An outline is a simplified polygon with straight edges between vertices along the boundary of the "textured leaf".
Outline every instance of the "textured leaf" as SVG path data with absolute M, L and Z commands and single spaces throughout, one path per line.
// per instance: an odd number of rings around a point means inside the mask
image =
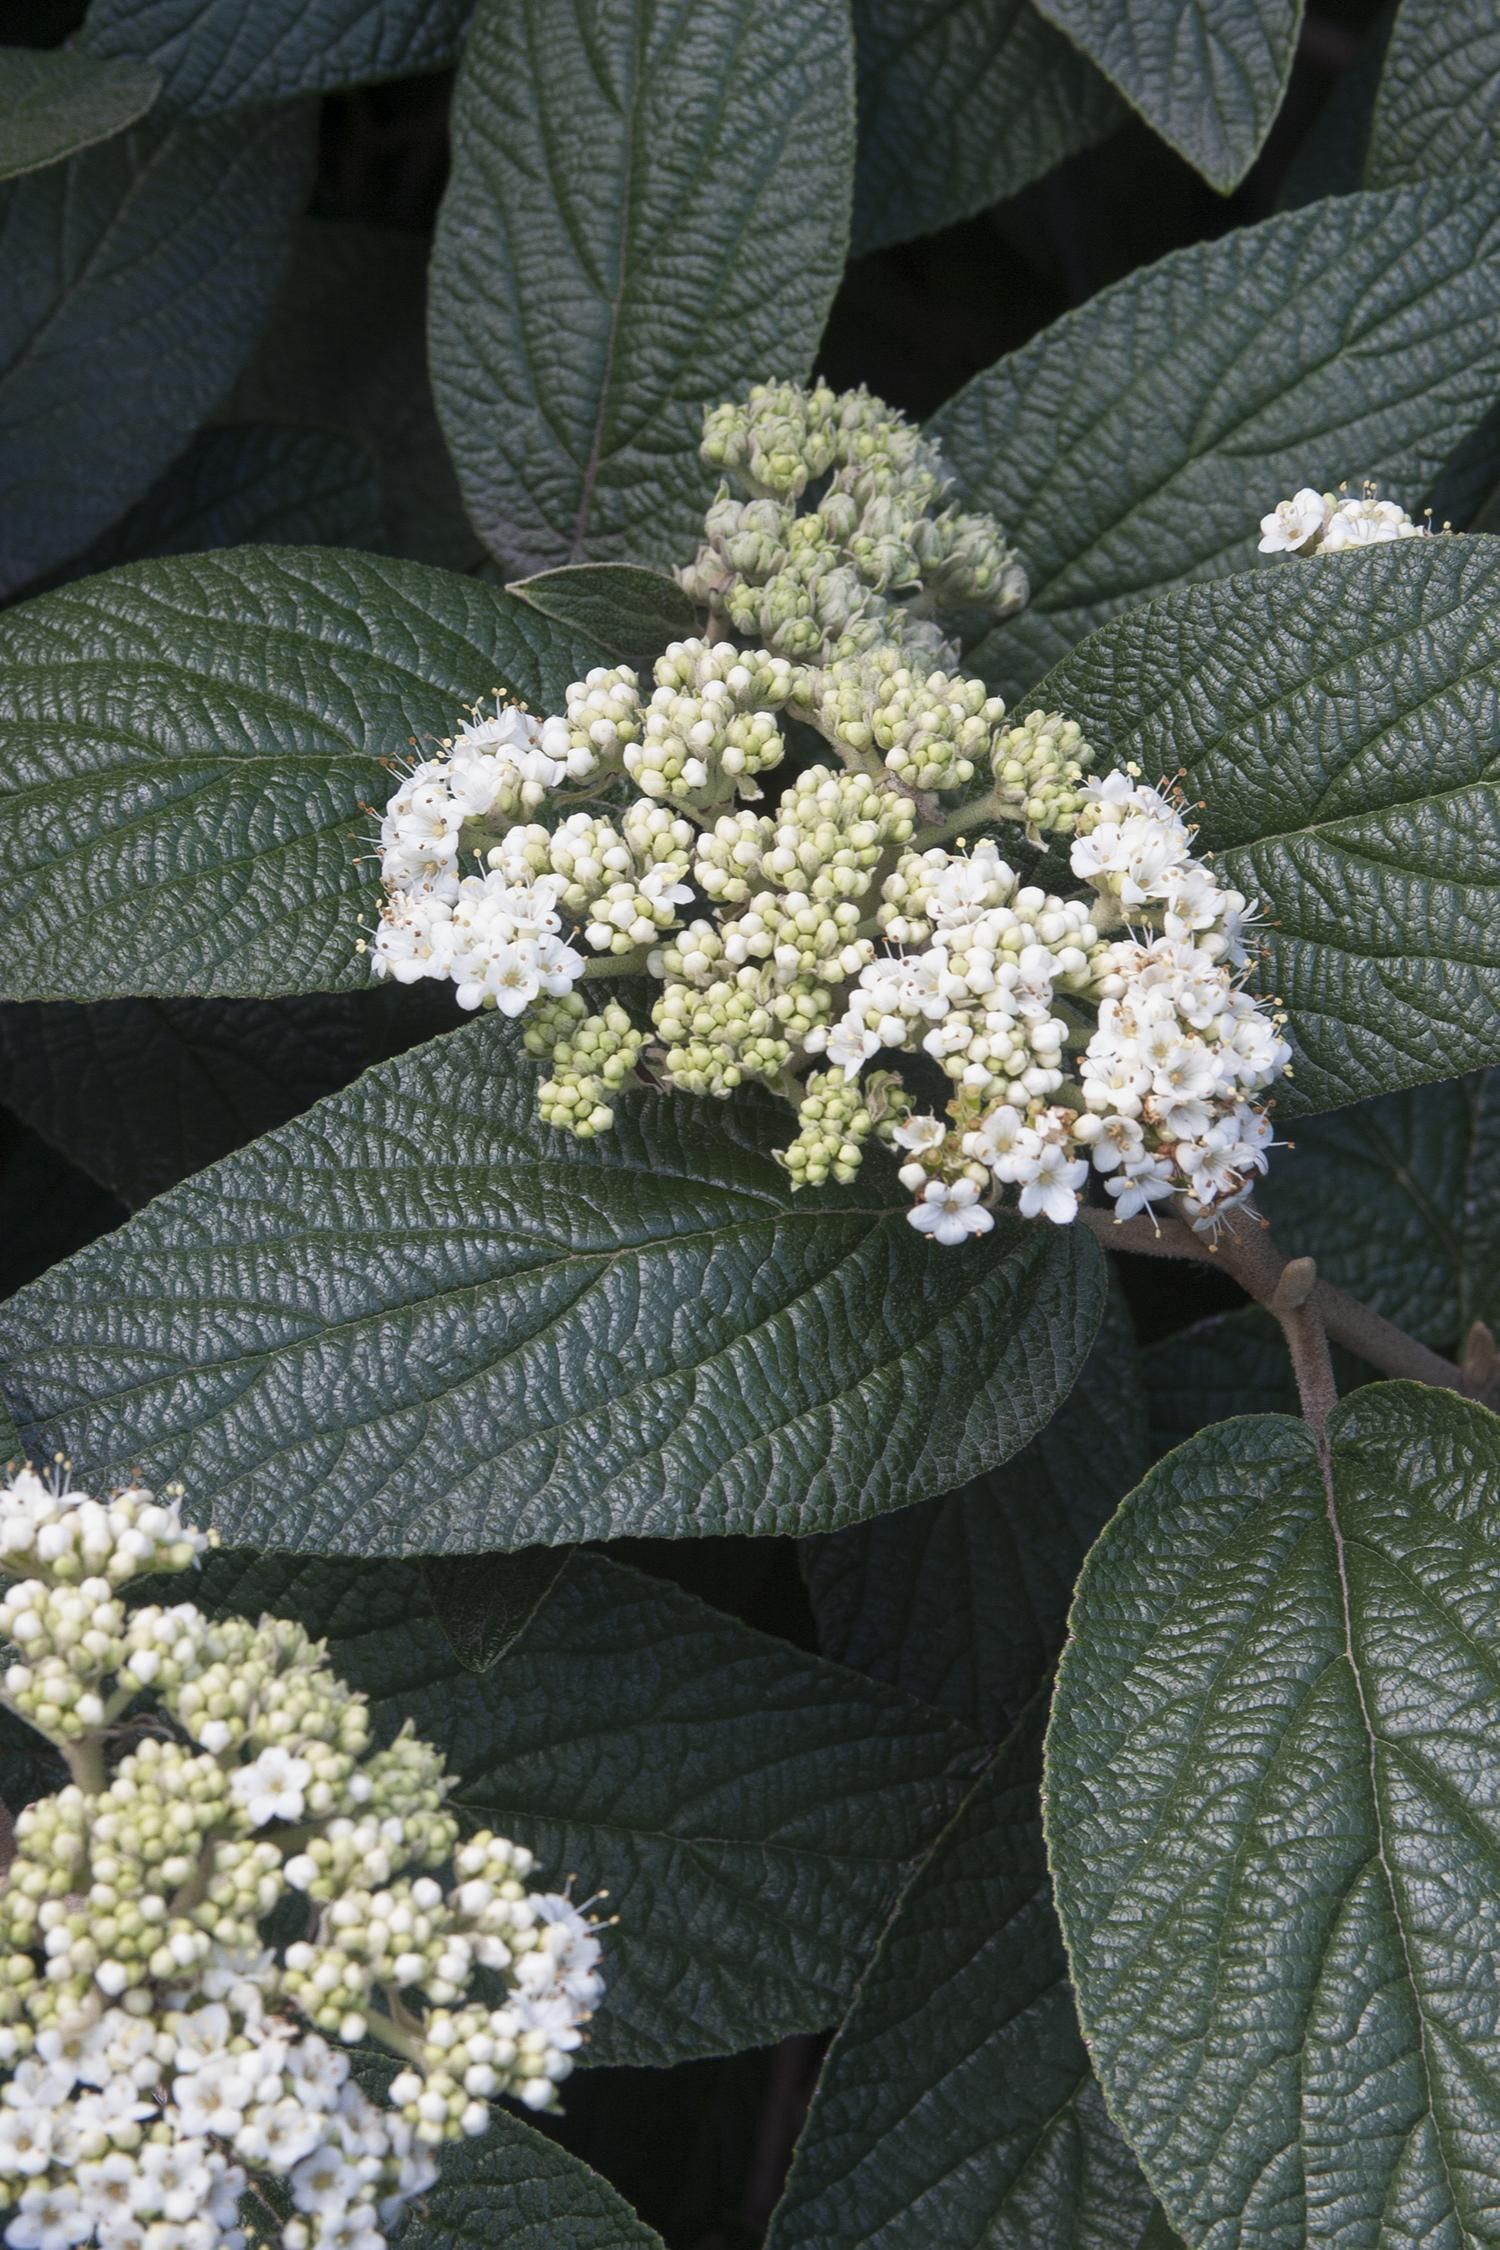
M 26 48 L 0 48 L 0 180 L 55 163 L 126 129 L 148 112 L 160 89 L 160 79 L 152 69 L 123 61 L 102 61 L 68 50 L 39 51 Z
M 1152 1456 L 1157 1458 L 1212 1424 L 1245 1414 L 1296 1414 L 1300 1409 L 1295 1378 L 1282 1331 L 1271 1315 L 1252 1305 L 1240 1311 L 1216 1314 L 1150 1343 L 1140 1354 L 1140 1366 L 1147 1392 Z M 1374 1379 L 1371 1368 L 1336 1344 L 1331 1351 L 1340 1396 Z M 1302 1244 L 1292 1236 L 1293 1247 L 1300 1253 Z
M 585 634 L 623 661 L 646 665 L 672 641 L 696 631 L 695 607 L 673 578 L 637 565 L 598 563 L 565 566 L 512 582 L 508 590 L 558 624 Z
M 1458 442 L 1500 395 L 1500 172 L 1325 202 L 1181 251 L 1115 285 L 974 380 L 934 423 L 970 503 L 995 512 L 1019 546 L 1033 588 L 1029 608 L 987 635 L 974 659 L 1006 695 L 1020 695 L 1087 630 L 1171 585 L 1253 566 L 1260 516 L 1298 486 L 1372 476 L 1414 509 Z
M 1376 104 L 1366 170 L 1367 184 L 1380 188 L 1405 181 L 1442 177 L 1453 170 L 1478 170 L 1500 159 L 1500 119 L 1495 90 L 1500 71 L 1500 21 L 1490 0 L 1401 0 L 1386 52 L 1385 67 Z
M 903 1688 L 998 1741 L 1014 1725 L 1057 1654 L 1077 1569 L 1104 1521 L 1149 1461 L 1145 1405 L 1127 1311 L 1118 1296 L 1109 1304 L 1090 1358 L 1058 1413 L 1015 1459 L 937 1500 L 801 1544 L 799 1554 L 825 1655 Z
M 461 1813 L 527 1843 L 549 1882 L 576 1871 L 579 1896 L 604 1886 L 617 1922 L 605 1938 L 608 1995 L 591 2029 L 590 2062 L 670 2063 L 824 2027 L 842 2011 L 903 1879 L 951 1813 L 984 1758 L 973 1735 L 920 1704 L 724 1617 L 675 1587 L 592 1555 L 578 1555 L 505 1658 L 480 1677 L 462 1668 L 407 1569 L 302 1564 L 275 1557 L 224 1557 L 207 1564 L 200 1598 L 246 1612 L 297 1616 L 332 1640 L 331 1661 L 371 1697 L 383 1736 L 407 1723 L 443 1749 Z
M 1070 154 L 1103 137 L 1124 115 L 1120 104 L 1102 76 L 1024 0 L 855 0 L 858 114 L 853 247 L 857 255 L 946 226 L 1022 189 Z
M 1103 1306 L 1103 1260 L 1084 1232 L 1005 1220 L 960 1256 L 940 1254 L 910 1227 L 887 1159 L 870 1160 L 857 1189 L 791 1193 L 770 1152 L 786 1136 L 787 1112 L 767 1101 L 715 1106 L 640 1092 L 624 1102 L 615 1131 L 583 1145 L 539 1124 L 517 1035 L 493 1015 L 366 1076 L 295 1123 L 156 1200 L 114 1239 L 0 1310 L 4 1382 L 22 1429 L 62 1429 L 79 1466 L 136 1461 L 162 1481 L 177 1473 L 235 1541 L 330 1553 L 439 1553 L 646 1533 L 669 1536 L 818 1531 L 942 1492 L 1019 1448 L 1056 1408 L 1085 1356 Z
M 150 63 L 163 75 L 163 105 L 197 116 L 446 67 L 456 60 L 473 0 L 256 0 L 248 7 L 240 0 L 91 0 L 80 43 L 95 55 L 130 56 Z
M 1407 1091 L 1297 1126 L 1295 1150 L 1278 1155 L 1258 1200 L 1285 1247 L 1317 1258 L 1320 1272 L 1423 1340 L 1447 1348 L 1459 1343 L 1472 1320 L 1500 1320 L 1500 1071 Z
M 504 2250 L 662 2250 L 661 2238 L 643 2223 L 607 2182 L 513 2113 L 496 2104 L 486 2136 L 445 2149 L 437 2185 L 424 2196 L 400 2229 L 401 2250 L 492 2250 L 503 2241 Z
M 1278 1114 L 1326 1107 L 1500 1060 L 1500 633 L 1500 539 L 1465 537 L 1417 541 L 1265 571 L 1160 598 L 1103 628 L 1043 683 L 1041 700 L 1075 715 L 1110 766 L 1136 759 L 1151 778 L 1179 770 L 1219 876 L 1261 902 L 1267 919 L 1261 987 L 1285 1001 L 1297 1074 L 1278 1094 Z
M 23 1456 L 18 1432 L 4 1402 L 0 1399 L 0 1462 L 19 1461 Z
M 546 707 L 594 654 L 502 591 L 421 566 L 336 551 L 246 548 L 230 554 L 145 563 L 44 596 L 0 620 L 0 868 L 9 906 L 0 946 L 0 987 L 9 997 L 94 999 L 145 994 L 264 995 L 367 984 L 370 972 L 353 947 L 378 895 L 374 872 L 354 861 L 393 785 L 382 761 L 406 755 L 412 737 L 450 732 L 463 704 L 499 686 Z
M 1042 13 L 1070 35 L 1153 127 L 1214 185 L 1226 191 L 1238 183 L 1259 153 L 1286 91 L 1301 22 L 1302 0 L 1035 0 Z
M 1078 2031 L 1046 1872 L 1038 1800 L 1042 1715 L 1034 1713 L 974 1788 L 905 1893 L 827 2057 L 767 2250 L 932 2250 L 935 2245 L 979 2244 L 1001 2250 L 1139 2250 L 1153 2201 L 1134 2161 L 1108 2120 Z
M 274 1002 L 181 1000 L 0 1004 L 0 1065 L 7 1105 L 79 1167 L 133 1207 L 334 1092 L 363 1069 L 449 1027 L 459 1014 L 434 985 L 392 986 L 344 996 L 316 994 Z
M 454 166 L 438 225 L 430 332 L 434 388 L 470 514 L 494 554 L 516 575 L 591 558 L 678 563 L 693 551 L 713 481 L 697 458 L 702 408 L 766 378 L 807 374 L 845 258 L 853 160 L 852 39 L 845 0 L 694 0 L 481 0 L 459 77 L 453 116 Z
M 151 490 L 103 535 L 47 582 L 70 582 L 134 559 L 199 551 L 248 543 L 377 546 L 381 538 L 381 497 L 374 458 L 360 441 L 342 432 L 263 424 L 240 424 L 202 429 Z
M 42 1140 L 0 1110 L 0 1299 L 25 1285 L 85 1245 L 124 1221 L 124 1207 Z
M 1196 2250 L 1301 2250 L 1305 2243 L 1474 2245 L 1494 2240 L 1500 2117 L 1500 1830 L 1496 1829 L 1495 1745 L 1500 1724 L 1500 1419 L 1449 1393 L 1392 1383 L 1368 1388 L 1333 1414 L 1327 1489 L 1311 1431 L 1280 1416 L 1241 1420 L 1204 1433 L 1155 1468 L 1105 1532 L 1084 1570 L 1048 1737 L 1047 1832 L 1083 2022 L 1104 2091 L 1172 2219 Z
M 0 189 L 0 268 L 6 275 L 0 332 L 0 594 L 8 594 L 83 547 L 148 489 L 230 384 L 266 313 L 289 249 L 289 229 L 309 187 L 313 127 L 312 113 L 301 105 L 210 126 L 140 127 Z
M 529 1548 L 510 1553 L 426 1558 L 421 1567 L 426 1592 L 443 1633 L 466 1670 L 482 1673 L 490 1669 L 523 1633 L 544 1601 L 549 1597 L 574 1553 L 572 1548 Z
M 395 228 L 305 219 L 294 235 L 290 267 L 257 345 L 222 410 L 233 420 L 266 420 L 345 430 L 373 453 L 379 468 L 383 533 L 377 544 L 388 552 L 458 570 L 471 570 L 483 558 L 484 548 L 465 516 L 431 394 L 425 347 L 427 240 Z

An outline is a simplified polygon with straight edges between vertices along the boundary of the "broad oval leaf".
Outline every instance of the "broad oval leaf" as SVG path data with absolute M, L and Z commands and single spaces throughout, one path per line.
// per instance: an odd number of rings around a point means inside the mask
M 619 659 L 647 668 L 669 643 L 697 631 L 697 611 L 676 580 L 660 572 L 627 563 L 595 563 L 564 566 L 511 582 L 509 591 L 561 626 L 581 632 Z
M 971 504 L 995 512 L 1019 547 L 1033 588 L 1029 608 L 986 635 L 973 660 L 1006 695 L 1020 695 L 1078 639 L 1109 616 L 1171 586 L 1252 566 L 1261 516 L 1295 488 L 1374 476 L 1414 510 L 1460 440 L 1500 394 L 1500 170 L 1318 204 L 1176 253 L 1108 289 L 970 383 L 933 424 Z
M 0 181 L 52 164 L 134 125 L 151 107 L 161 86 L 156 71 L 128 61 L 104 61 L 67 49 L 4 48 L 0 50 Z
M 957 0 L 953 5 L 928 0 L 855 0 L 858 126 L 852 247 L 857 255 L 946 226 L 1021 190 L 1072 153 L 1103 137 L 1125 114 L 1111 88 L 1070 41 L 1046 24 L 1030 0 Z
M 643 2223 L 613 2188 L 582 2162 L 500 2105 L 494 2106 L 485 2136 L 449 2145 L 442 2153 L 438 2181 L 401 2224 L 400 2250 L 492 2250 L 503 2241 L 504 2250 L 664 2250 L 660 2237 Z
M 76 553 L 145 492 L 227 389 L 264 319 L 290 248 L 290 228 L 310 185 L 314 122 L 310 109 L 295 105 L 210 126 L 142 126 L 0 189 L 0 268 L 6 275 L 0 334 L 0 596 Z
M 370 972 L 354 947 L 378 900 L 370 811 L 392 794 L 388 761 L 407 757 L 413 737 L 451 734 L 463 706 L 499 688 L 544 707 L 598 654 L 500 590 L 424 566 L 334 550 L 249 548 L 218 555 L 143 563 L 45 595 L 0 619 L 0 870 L 8 905 L 0 946 L 0 989 L 6 997 L 95 999 L 144 995 L 269 995 L 364 985 Z
M 1331 1417 L 1326 1472 L 1308 1427 L 1280 1416 L 1239 1420 L 1201 1434 L 1153 1470 L 1105 1532 L 1083 1572 L 1047 1746 L 1047 1834 L 1084 2029 L 1105 2093 L 1173 2222 L 1197 2250 L 1303 2250 L 1307 2242 L 1477 2244 L 1494 2240 L 1500 2101 L 1500 1764 L 1500 1419 L 1446 1392 L 1393 1383 L 1366 1388 Z
M 524 1840 L 550 1883 L 576 1873 L 581 1896 L 607 1889 L 606 1998 L 590 2029 L 586 2062 L 666 2065 L 824 2027 L 842 2013 L 900 1888 L 985 1761 L 976 1737 L 917 1702 L 751 1629 L 673 1587 L 596 1556 L 576 1556 L 519 1640 L 482 1676 L 460 1663 L 409 1570 L 240 1555 L 211 1557 L 194 1589 L 205 1606 L 296 1616 L 328 1640 L 339 1673 L 371 1696 L 378 1733 L 387 1739 L 407 1723 L 443 1750 L 460 1818 Z
M 594 558 L 676 564 L 692 553 L 714 481 L 697 457 L 703 408 L 769 377 L 802 378 L 809 370 L 846 254 L 853 157 L 853 64 L 847 0 L 707 0 L 481 0 L 459 74 L 453 119 L 454 167 L 437 228 L 430 327 L 433 385 L 469 512 L 494 555 L 516 575 Z
M 91 0 L 79 43 L 93 55 L 137 57 L 162 73 L 165 106 L 195 116 L 447 67 L 456 60 L 473 0 L 283 0 L 165 0 Z
M 1315 1255 L 1321 1273 L 1411 1333 L 1444 1349 L 1459 1345 L 1473 1320 L 1500 1323 L 1500 1071 L 1396 1093 L 1296 1127 L 1295 1148 L 1276 1156 L 1257 1200 L 1289 1253 Z
M 1029 1445 L 1011 1460 L 936 1500 L 800 1543 L 798 1551 L 824 1654 L 917 1695 L 998 1742 L 1015 1724 L 1057 1656 L 1076 1572 L 1103 1523 L 1149 1462 L 1146 1401 L 1125 1300 L 1113 1294 L 1091 1353 L 1070 1395 Z
M 466 1670 L 481 1673 L 489 1670 L 523 1634 L 540 1607 L 548 1599 L 575 1552 L 574 1548 L 537 1547 L 475 1556 L 428 1556 L 421 1565 L 424 1589 L 450 1647 Z
M 1500 539 L 1470 536 L 1420 540 L 1268 570 L 1163 597 L 1101 629 L 1042 684 L 1040 699 L 1077 717 L 1108 767 L 1137 761 L 1150 778 L 1179 773 L 1216 871 L 1264 909 L 1262 988 L 1283 1000 L 1297 1054 L 1295 1074 L 1278 1092 L 1278 1114 L 1327 1107 L 1500 1061 Z
M 1385 63 L 1374 111 L 1366 168 L 1366 183 L 1379 188 L 1407 180 L 1437 178 L 1453 170 L 1480 170 L 1500 159 L 1500 121 L 1495 92 L 1500 70 L 1500 20 L 1490 0 L 1401 0 L 1385 53 Z
M 1043 15 L 1069 34 L 1153 127 L 1215 186 L 1226 191 L 1238 183 L 1260 151 L 1286 91 L 1302 18 L 1302 0 L 1035 0 Z
M 354 1554 L 439 1553 L 637 1534 L 676 1536 L 819 1531 L 941 1492 L 1019 1448 L 1051 1414 L 1081 1365 L 1103 1308 L 1103 1260 L 1085 1231 L 1006 1219 L 960 1254 L 938 1251 L 911 1228 L 888 1159 L 871 1158 L 856 1188 L 792 1194 L 770 1152 L 786 1138 L 787 1112 L 767 1100 L 715 1105 L 643 1093 L 624 1102 L 615 1131 L 583 1145 L 537 1122 L 534 1079 L 515 1034 L 492 1016 L 370 1073 L 299 1120 L 158 1199 L 124 1229 L 0 1309 L 0 1367 L 23 1430 L 58 1432 L 82 1474 L 136 1462 L 160 1481 L 179 1475 L 235 1542 Z
M 975 1786 L 903 1895 L 828 2056 L 768 2239 L 768 2250 L 935 2250 L 935 2245 L 982 2244 L 985 2250 L 1143 2250 L 1153 2196 L 1108 2117 L 1077 2026 L 1045 1865 L 1038 1800 L 1041 1725 L 1034 1711 Z

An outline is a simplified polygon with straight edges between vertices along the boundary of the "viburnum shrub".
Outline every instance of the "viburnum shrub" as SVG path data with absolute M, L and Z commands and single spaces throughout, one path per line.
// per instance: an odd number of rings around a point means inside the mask
M 1492 0 L 1115 0 L 375 0 L 324 10 L 280 0 L 57 0 L 0 32 L 0 681 L 0 2241 L 10 2250 L 488 2249 L 1471 2250 L 1500 2238 L 1500 1132 L 1500 517 L 1500 198 Z

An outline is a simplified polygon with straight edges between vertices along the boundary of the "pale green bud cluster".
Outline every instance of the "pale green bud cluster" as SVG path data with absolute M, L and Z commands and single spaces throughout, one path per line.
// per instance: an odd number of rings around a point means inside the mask
M 280 2233 L 284 2250 L 383 2245 L 382 2227 L 436 2176 L 423 2151 L 485 2129 L 493 2096 L 551 2107 L 602 1988 L 593 1924 L 567 1898 L 530 1889 L 531 1853 L 488 1832 L 461 1844 L 440 1753 L 410 1729 L 377 1746 L 367 1703 L 330 1668 L 323 1646 L 290 1620 L 212 1619 L 191 1603 L 129 1607 L 116 1589 L 141 1575 L 189 1568 L 207 1540 L 139 1487 L 103 1502 L 23 1470 L 0 1483 L 0 1555 L 28 1572 L 0 1598 L 0 1629 L 14 1649 L 0 1698 L 63 1752 L 73 1780 L 20 1812 L 0 1894 L 0 2063 L 18 2082 L 0 2088 L 0 2210 L 17 2206 L 3 2240 L 21 2250 L 55 2224 L 75 2243 L 105 2238 L 110 2196 L 124 2195 L 153 2250 L 195 2250 L 207 2239 L 231 2242 L 234 2205 L 254 2177 L 288 2174 L 296 2212 Z M 383 2043 L 403 2059 L 402 2092 L 385 2112 L 346 2089 L 347 2063 L 318 2036 Z M 278 1952 L 286 1901 L 303 1899 L 302 1929 Z M 198 2210 L 213 2210 L 220 2232 L 183 2231 Z
M 846 1185 L 856 1177 L 863 1157 L 864 1145 L 875 1128 L 876 1118 L 869 1105 L 870 1086 L 849 1078 L 840 1070 L 811 1073 L 797 1111 L 799 1131 L 779 1156 L 794 1187 L 819 1186 L 831 1180 Z
M 874 755 L 905 789 L 925 793 L 960 790 L 972 780 L 980 763 L 990 761 L 1005 706 L 1002 698 L 989 694 L 981 680 L 937 670 L 923 674 L 902 661 L 898 651 L 883 647 L 862 658 L 810 673 L 805 693 L 806 715 L 828 739 Z
M 992 755 L 997 807 L 1003 816 L 1023 821 L 1029 838 L 1036 842 L 1049 833 L 1067 837 L 1075 831 L 1087 799 L 1082 785 L 1095 757 L 1078 724 L 1057 713 L 1034 712 L 995 738 Z
M 749 498 L 737 499 L 725 484 L 707 514 L 704 545 L 681 579 L 688 592 L 737 631 L 788 657 L 823 664 L 879 648 L 896 649 L 924 670 L 954 661 L 956 650 L 925 609 L 982 610 L 995 617 L 1012 613 L 1028 598 L 1024 571 L 991 518 L 939 505 L 952 480 L 937 448 L 902 416 L 861 390 L 837 395 L 826 386 L 765 385 L 706 415 L 702 454 Z M 814 505 L 802 506 L 810 488 L 826 481 Z
M 812 1031 L 828 1023 L 831 1011 L 828 985 L 807 975 L 783 973 L 777 966 L 748 963 L 714 976 L 709 968 L 712 959 L 724 960 L 723 942 L 711 924 L 695 923 L 661 955 L 661 971 L 668 980 L 652 1011 L 653 1026 L 665 1048 L 664 1073 L 674 1087 L 692 1093 L 723 1098 L 748 1079 L 776 1083 L 794 1053 L 805 1046 Z M 693 972 L 694 982 L 685 981 L 673 964 Z
M 635 1074 L 646 1039 L 622 1005 L 612 1001 L 596 1014 L 586 1014 L 580 996 L 570 993 L 557 1016 L 528 1025 L 525 1037 L 530 1052 L 549 1055 L 552 1069 L 537 1091 L 541 1120 L 585 1140 L 609 1129 L 614 1120 L 614 1099 Z

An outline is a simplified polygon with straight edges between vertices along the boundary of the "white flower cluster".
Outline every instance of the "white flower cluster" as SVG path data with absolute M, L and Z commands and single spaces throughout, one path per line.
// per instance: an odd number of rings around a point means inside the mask
M 1397 503 L 1379 498 L 1376 485 L 1366 482 L 1355 496 L 1342 485 L 1337 492 L 1321 492 L 1304 487 L 1261 519 L 1260 553 L 1286 552 L 1306 557 L 1347 551 L 1432 533 L 1431 521 L 1415 522 Z
M 379 2250 L 403 2206 L 433 2183 L 441 2143 L 487 2129 L 489 2100 L 506 2093 L 535 2108 L 552 2106 L 603 1986 L 593 1923 L 565 1897 L 529 1891 L 530 1853 L 488 1832 L 459 1843 L 439 1754 L 408 1731 L 375 1748 L 366 1703 L 339 1680 L 301 1627 L 283 1620 L 212 1619 L 192 1604 L 128 1606 L 121 1593 L 136 1578 L 188 1569 L 207 1541 L 182 1522 L 176 1502 L 133 1487 L 102 1501 L 24 1469 L 0 1485 L 0 1567 L 13 1581 L 0 1604 L 0 1629 L 17 1653 L 3 1675 L 3 1702 L 59 1748 L 74 1779 L 21 1811 L 0 1895 L 0 2237 L 11 2250 L 240 2250 L 237 2203 L 258 2181 L 284 2180 L 292 2214 L 279 2229 L 283 2250 Z M 378 2041 L 403 2062 L 383 2104 L 364 2094 L 338 2042 Z M 269 1934 L 290 1903 L 303 1932 L 278 1948 Z M 470 1989 L 479 1969 L 499 1983 L 484 1999 Z
M 1192 853 L 1192 832 L 1172 799 L 1121 772 L 1089 782 L 1094 756 L 1077 723 L 1052 710 L 1011 719 L 925 616 L 933 602 L 1003 611 L 1018 599 L 1016 570 L 996 526 L 941 505 L 949 480 L 934 447 L 866 394 L 767 386 L 707 417 L 704 452 L 750 495 L 716 499 L 689 584 L 710 610 L 710 637 L 671 644 L 645 687 L 630 668 L 598 669 L 570 688 L 561 720 L 502 711 L 467 728 L 397 792 L 381 829 L 387 901 L 373 953 L 381 974 L 452 977 L 462 1002 L 523 1014 L 526 1049 L 551 1067 L 539 1090 L 541 1118 L 583 1139 L 608 1129 L 630 1080 L 722 1099 L 758 1080 L 795 1106 L 799 1129 L 781 1156 L 795 1186 L 851 1181 L 873 1139 L 900 1149 L 916 1227 L 944 1242 L 989 1230 L 1000 1190 L 1015 1189 L 1023 1215 L 1073 1219 L 1092 1173 L 1124 1217 L 1171 1198 L 1192 1222 L 1212 1226 L 1264 1169 L 1269 1130 L 1260 1100 L 1290 1058 L 1273 1020 L 1244 989 L 1246 901 Z M 1034 846 L 1065 844 L 1081 891 L 1064 897 L 1024 878 L 991 840 L 960 837 L 1007 820 Z M 615 995 L 592 1014 L 575 984 L 595 965 L 659 981 L 648 1007 Z M 946 1120 L 913 1111 L 917 1097 L 889 1065 L 904 1053 L 952 1086 Z M 781 774 L 790 720 L 822 737 L 833 757 Z M 754 629 L 767 645 L 740 648 L 730 634 Z

